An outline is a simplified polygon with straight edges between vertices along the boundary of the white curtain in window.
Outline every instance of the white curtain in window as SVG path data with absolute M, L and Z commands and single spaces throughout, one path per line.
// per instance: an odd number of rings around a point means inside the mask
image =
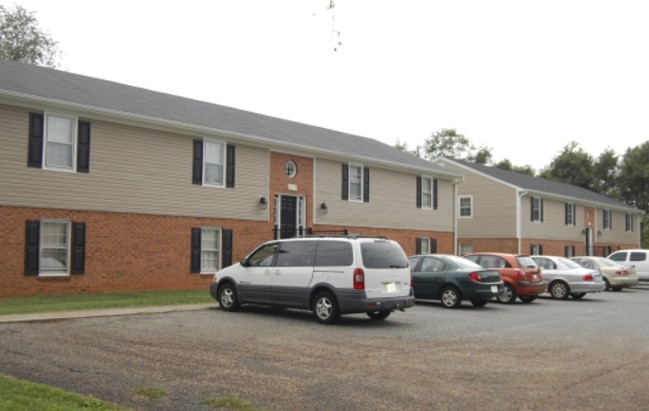
M 362 200 L 362 177 L 361 175 L 362 171 L 362 167 L 350 166 L 349 169 L 349 175 L 350 189 L 349 196 L 351 200 Z
M 201 235 L 201 271 L 216 271 L 218 267 L 219 235 L 221 231 L 214 229 L 203 229 Z
M 68 225 L 64 222 L 41 222 L 41 271 L 67 271 L 67 259 L 68 252 L 67 248 L 68 240 Z
M 73 168 L 73 120 L 68 118 L 49 116 L 47 118 L 47 130 L 46 165 L 52 167 Z
M 206 142 L 205 147 L 205 182 L 211 184 L 222 185 L 224 180 L 223 177 L 224 172 L 223 166 L 224 148 L 222 143 Z

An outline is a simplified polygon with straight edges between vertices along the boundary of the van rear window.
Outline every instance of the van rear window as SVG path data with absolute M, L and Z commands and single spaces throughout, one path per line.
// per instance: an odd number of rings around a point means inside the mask
M 376 268 L 380 269 L 393 268 L 404 268 L 408 267 L 408 261 L 406 256 L 401 247 L 396 243 L 385 241 L 375 241 L 373 242 L 363 242 L 361 245 L 361 252 L 363 261 L 363 265 L 367 268 Z

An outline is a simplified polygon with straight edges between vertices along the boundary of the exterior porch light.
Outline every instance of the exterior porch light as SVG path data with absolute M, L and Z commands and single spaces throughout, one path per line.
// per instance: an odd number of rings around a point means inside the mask
M 262 210 L 265 210 L 267 207 L 267 200 L 265 196 L 261 196 L 259 199 L 259 205 Z
M 326 215 L 328 211 L 328 207 L 327 206 L 324 202 L 320 204 L 320 209 L 322 214 L 325 215 Z

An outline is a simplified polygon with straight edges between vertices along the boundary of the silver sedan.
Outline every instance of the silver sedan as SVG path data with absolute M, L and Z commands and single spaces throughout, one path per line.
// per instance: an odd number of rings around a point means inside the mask
M 600 292 L 605 291 L 606 285 L 601 274 L 595 270 L 584 268 L 574 261 L 564 257 L 554 256 L 537 255 L 532 257 L 537 264 L 541 268 L 542 276 L 546 285 L 546 292 L 550 294 L 552 298 L 559 299 L 567 299 L 569 296 L 575 299 L 582 299 L 587 293 Z

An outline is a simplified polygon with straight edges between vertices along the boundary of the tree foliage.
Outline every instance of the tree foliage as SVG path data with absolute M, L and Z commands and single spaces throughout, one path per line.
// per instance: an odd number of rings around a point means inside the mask
M 484 147 L 477 147 L 471 143 L 469 139 L 463 135 L 458 133 L 456 129 L 448 129 L 444 128 L 434 133 L 424 141 L 424 145 L 417 148 L 417 152 L 422 158 L 431 159 L 443 157 L 460 160 L 464 160 L 484 164 L 488 163 L 492 159 L 491 149 Z
M 560 181 L 587 189 L 591 190 L 595 189 L 595 185 L 594 162 L 592 156 L 584 151 L 576 142 L 572 141 L 564 147 L 563 151 L 553 160 L 549 167 L 541 172 L 541 177 Z
M 28 11 L 18 4 L 11 8 L 0 5 L 0 58 L 31 64 L 52 67 L 57 67 L 58 63 L 59 53 L 57 46 L 57 42 L 52 39 L 50 35 L 41 29 L 33 12 Z

